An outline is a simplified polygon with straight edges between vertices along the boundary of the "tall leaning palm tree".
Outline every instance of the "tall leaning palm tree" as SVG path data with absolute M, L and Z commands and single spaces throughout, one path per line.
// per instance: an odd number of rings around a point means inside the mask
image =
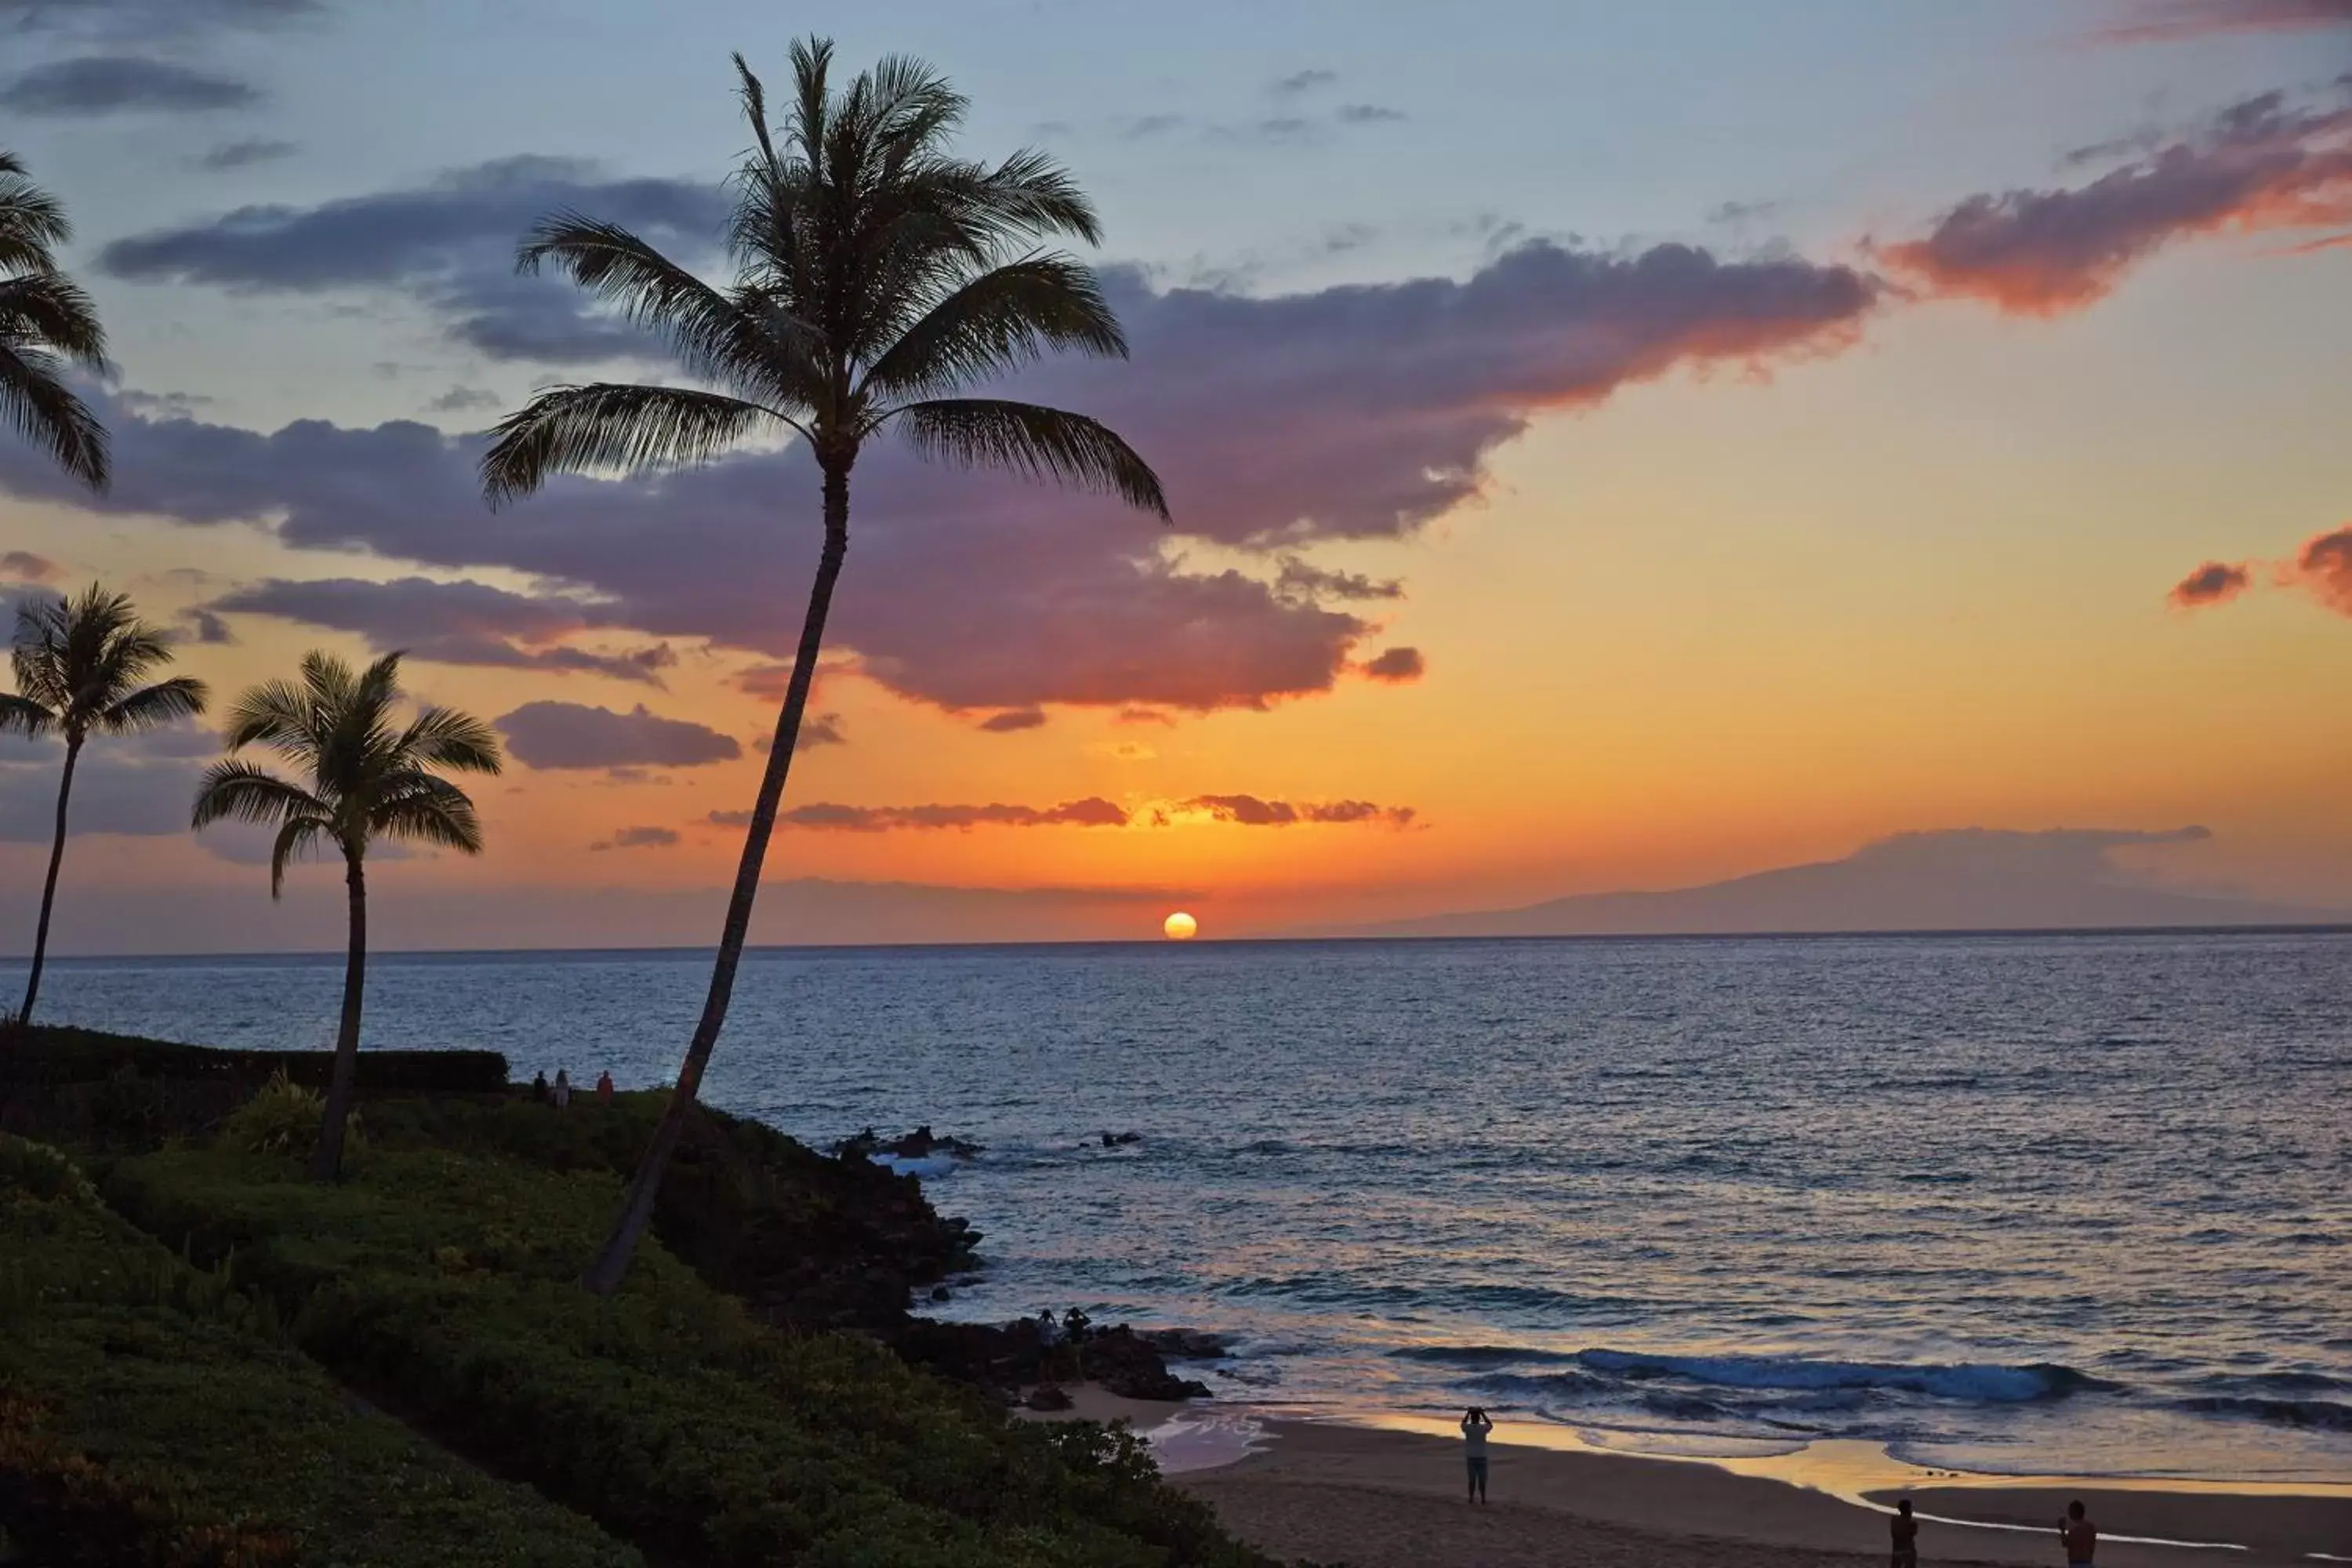
M 93 411 L 67 387 L 62 374 L 70 365 L 100 374 L 106 370 L 104 336 L 89 298 L 57 268 L 56 248 L 68 240 L 72 232 L 60 204 L 29 180 L 20 159 L 0 150 L 0 419 L 50 455 L 68 472 L 94 489 L 105 489 L 109 479 L 108 435 Z
M 130 598 L 92 586 L 70 600 L 41 595 L 18 605 L 10 658 L 16 692 L 0 694 L 0 733 L 61 737 L 65 745 L 52 847 L 39 910 L 26 989 L 16 1019 L 29 1024 L 41 981 L 57 886 L 68 833 L 70 795 L 80 753 L 90 736 L 127 736 L 202 713 L 208 695 L 203 682 L 179 676 L 148 685 L 143 679 L 173 658 L 169 634 L 139 619 Z
M 270 861 L 272 899 L 280 896 L 288 862 L 305 853 L 331 847 L 344 860 L 349 910 L 347 967 L 331 1085 L 310 1173 L 314 1180 L 331 1181 L 339 1174 L 348 1114 L 354 1098 L 366 956 L 365 855 L 377 839 L 404 839 L 475 855 L 483 847 L 480 826 L 469 796 L 434 770 L 496 774 L 502 765 L 497 737 L 480 720 L 450 709 L 422 705 L 404 726 L 396 718 L 404 699 L 397 679 L 401 653 L 388 654 L 357 674 L 341 659 L 315 651 L 304 659 L 299 682 L 268 682 L 246 691 L 232 709 L 224 740 L 231 752 L 259 743 L 308 776 L 299 784 L 233 756 L 211 766 L 203 779 L 193 808 L 194 828 L 230 819 L 278 827 Z
M 1059 237 L 1098 242 L 1097 216 L 1067 173 L 1041 153 L 1024 150 L 992 166 L 954 156 L 950 146 L 968 103 L 925 64 L 890 58 L 835 90 L 830 43 L 812 38 L 793 47 L 794 96 L 782 125 L 772 129 L 762 86 L 739 55 L 734 58 L 754 146 L 740 167 L 728 240 L 735 278 L 725 289 L 707 283 L 623 227 L 570 212 L 544 220 L 520 250 L 520 271 L 552 268 L 668 340 L 700 388 L 594 384 L 549 389 L 499 424 L 481 468 L 492 506 L 531 493 L 554 473 L 642 470 L 709 461 L 748 440 L 790 435 L 806 443 L 821 478 L 822 545 L 790 680 L 743 846 L 709 988 L 667 1109 L 640 1163 L 613 1234 L 583 1281 L 600 1294 L 616 1288 L 653 1214 L 659 1185 L 720 1033 L 848 540 L 851 473 L 867 442 L 893 429 L 922 454 L 966 466 L 991 466 L 1102 491 L 1166 518 L 1161 485 L 1148 465 L 1110 428 L 1078 414 L 964 392 L 1055 351 L 1124 357 L 1125 339 L 1091 269 L 1048 246 Z

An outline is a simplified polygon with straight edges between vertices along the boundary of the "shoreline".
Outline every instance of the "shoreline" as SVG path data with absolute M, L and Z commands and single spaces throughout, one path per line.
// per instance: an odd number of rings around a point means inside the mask
M 1278 1556 L 1346 1562 L 1353 1568 L 1449 1568 L 1496 1562 L 1698 1568 L 1841 1568 L 1886 1561 L 1887 1513 L 1898 1495 L 1915 1500 L 1924 1562 L 2052 1565 L 2055 1521 L 2070 1499 L 2082 1498 L 2102 1531 L 2101 1568 L 2183 1568 L 2223 1563 L 2260 1568 L 2352 1560 L 2352 1485 L 1966 1475 L 1906 1465 L 1866 1443 L 1821 1443 L 1792 1454 L 1745 1458 L 1641 1456 L 1597 1448 L 1560 1426 L 1499 1423 L 1491 1436 L 1491 1502 L 1481 1509 L 1465 1501 L 1460 1440 L 1448 1422 L 1405 1415 L 1360 1422 L 1321 1420 L 1243 1406 L 1130 1401 L 1076 1387 L 1072 1410 L 1043 1418 L 1125 1419 L 1151 1440 L 1170 1480 L 1213 1505 L 1230 1530 Z

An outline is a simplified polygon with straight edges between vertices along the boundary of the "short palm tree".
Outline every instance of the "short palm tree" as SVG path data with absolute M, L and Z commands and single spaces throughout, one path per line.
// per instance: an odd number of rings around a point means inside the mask
M 404 839 L 475 855 L 483 847 L 480 826 L 470 797 L 434 770 L 497 774 L 502 762 L 496 735 L 479 719 L 448 709 L 422 705 L 404 727 L 395 716 L 404 699 L 397 679 L 400 653 L 388 654 L 357 674 L 341 659 L 316 651 L 304 659 L 299 682 L 274 681 L 248 689 L 232 708 L 224 739 L 232 752 L 252 744 L 264 745 L 308 777 L 299 784 L 233 757 L 212 765 L 202 781 L 194 806 L 194 827 L 231 819 L 278 827 L 270 861 L 272 897 L 280 895 L 289 861 L 311 850 L 331 847 L 344 859 L 349 910 L 348 953 L 341 1019 L 324 1119 L 310 1166 L 312 1179 L 330 1182 L 339 1174 L 347 1118 L 354 1097 L 366 957 L 365 857 L 376 839 Z
M 650 469 L 707 461 L 749 440 L 795 435 L 808 446 L 821 478 L 823 542 L 795 658 L 743 848 L 707 999 L 666 1113 L 638 1167 L 614 1232 L 583 1281 L 599 1293 L 616 1289 L 645 1228 L 723 1022 L 848 540 L 850 474 L 867 441 L 895 428 L 921 453 L 962 465 L 997 467 L 1107 492 L 1165 518 L 1160 480 L 1124 440 L 1094 418 L 1026 403 L 961 395 L 964 389 L 1058 351 L 1123 357 L 1126 342 L 1090 268 L 1043 245 L 1059 236 L 1097 243 L 1097 216 L 1068 174 L 1042 153 L 1024 151 L 992 167 L 950 155 L 967 101 L 926 65 L 891 58 L 835 91 L 830 43 L 814 39 L 793 46 L 794 97 L 782 126 L 772 132 L 761 83 L 737 55 L 741 100 L 755 143 L 740 168 L 728 242 L 736 276 L 727 289 L 708 284 L 624 228 L 569 212 L 543 221 L 519 252 L 523 272 L 551 267 L 668 339 L 700 387 L 580 384 L 547 390 L 500 423 L 481 468 L 493 506 L 534 491 L 553 473 Z
M 208 694 L 202 681 L 181 676 L 145 685 L 143 678 L 173 660 L 172 642 L 165 631 L 140 620 L 129 597 L 93 586 L 70 600 L 41 595 L 18 605 L 10 657 L 16 693 L 0 693 L 0 733 L 61 737 L 65 745 L 52 847 L 39 911 L 29 975 L 17 1021 L 28 1023 L 38 994 L 58 881 L 68 833 L 69 799 L 79 754 L 90 736 L 128 736 L 203 712 Z
M 57 200 L 31 182 L 20 159 L 0 150 L 0 417 L 93 489 L 105 489 L 109 479 L 108 435 L 93 411 L 68 388 L 61 374 L 70 365 L 100 374 L 107 369 L 104 336 L 89 297 L 57 268 L 56 247 L 70 239 L 71 227 Z

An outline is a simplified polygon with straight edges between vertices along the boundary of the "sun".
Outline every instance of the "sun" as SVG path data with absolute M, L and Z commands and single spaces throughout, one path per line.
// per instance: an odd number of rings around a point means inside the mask
M 1190 941 L 1198 933 L 1198 923 L 1194 917 L 1183 911 L 1170 913 L 1163 923 L 1163 932 L 1168 939 L 1175 941 Z

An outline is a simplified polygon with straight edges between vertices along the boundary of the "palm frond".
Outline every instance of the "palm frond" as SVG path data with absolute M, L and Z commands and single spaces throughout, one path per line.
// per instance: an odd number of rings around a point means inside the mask
M 630 322 L 665 333 L 690 364 L 702 373 L 728 378 L 745 358 L 757 356 L 759 334 L 734 300 L 666 257 L 627 228 L 565 210 L 540 222 L 517 254 L 517 271 L 533 275 L 550 264 L 602 300 L 616 306 Z
M 104 331 L 90 297 L 64 275 L 45 268 L 0 281 L 0 342 L 37 343 L 93 374 L 103 374 L 108 369 Z
M 502 751 L 495 730 L 478 719 L 458 710 L 430 705 L 421 710 L 394 745 L 398 756 L 456 771 L 497 774 L 502 770 Z
M 70 241 L 72 229 L 58 201 L 26 177 L 26 166 L 14 154 L 0 151 L 0 271 L 42 271 L 53 269 L 56 249 Z
M 125 734 L 144 731 L 203 713 L 210 695 L 205 683 L 194 678 L 177 677 L 132 691 L 97 714 L 92 727 L 107 734 Z
M 268 746 L 294 766 L 314 768 L 322 745 L 312 692 L 308 686 L 278 679 L 248 689 L 230 709 L 223 738 L 224 748 L 233 752 L 256 743 Z
M 11 693 L 0 693 L 0 735 L 12 733 L 37 739 L 53 732 L 58 726 L 57 718 L 50 709 L 26 697 Z
M 553 474 L 685 466 L 709 460 L 736 445 L 746 434 L 771 420 L 799 429 L 798 422 L 764 406 L 719 394 L 671 387 L 600 384 L 550 389 L 499 422 L 479 465 L 486 497 L 494 508 L 536 490 Z
M 1160 482 L 1148 464 L 1118 436 L 1098 421 L 1076 414 L 1004 399 L 937 399 L 913 404 L 896 411 L 916 449 L 925 456 L 966 467 L 1003 468 L 1034 479 L 1045 479 L 1116 496 L 1129 504 L 1167 520 L 1170 516 Z
M 281 897 L 286 868 L 289 861 L 309 853 L 323 838 L 332 841 L 332 825 L 320 816 L 298 816 L 285 820 L 273 844 L 270 865 L 272 900 Z
M 945 392 L 1014 370 L 1055 350 L 1070 350 L 1103 357 L 1123 357 L 1128 350 L 1125 338 L 1092 270 L 1066 256 L 1038 256 L 996 267 L 969 280 L 921 316 L 868 370 L 864 385 L 877 396 L 898 397 Z
M 311 793 L 254 764 L 232 759 L 215 763 L 201 777 L 192 811 L 191 827 L 199 830 L 216 822 L 232 820 L 261 825 L 282 824 L 299 816 L 331 817 L 331 808 Z
M 64 363 L 58 355 L 28 343 L 0 340 L 0 420 L 46 453 L 69 474 L 95 491 L 104 492 L 110 480 L 109 437 L 95 413 L 68 388 L 61 378 Z
M 366 826 L 372 837 L 417 841 L 477 855 L 483 847 L 481 826 L 471 798 L 457 785 L 422 771 L 393 775 L 366 812 Z

